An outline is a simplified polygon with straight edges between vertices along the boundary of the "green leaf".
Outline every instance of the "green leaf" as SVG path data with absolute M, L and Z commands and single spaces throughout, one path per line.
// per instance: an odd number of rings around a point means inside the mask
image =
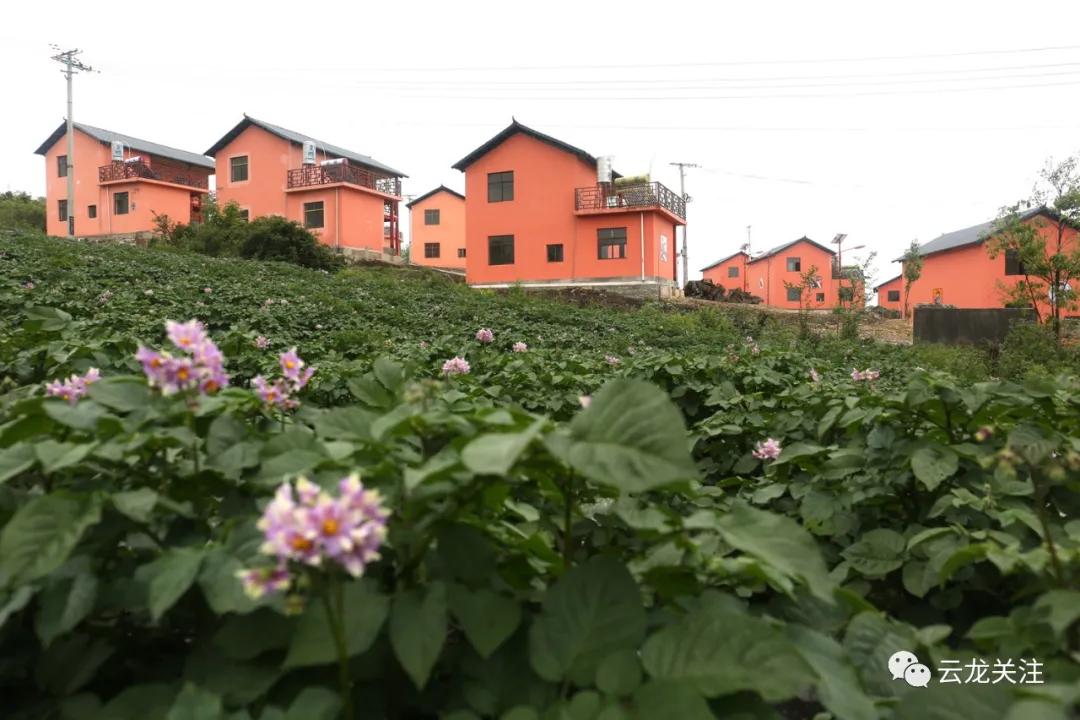
M 709 708 L 708 703 L 692 683 L 666 680 L 653 680 L 641 686 L 634 694 L 632 700 L 633 714 L 629 717 L 633 720 L 657 720 L 664 718 L 683 720 L 714 720 L 715 716 Z M 598 720 L 606 720 L 607 716 L 602 715 Z
M 644 636 L 646 619 L 638 586 L 624 565 L 609 557 L 597 556 L 569 571 L 546 591 L 540 615 L 535 619 L 530 629 L 530 662 L 540 678 L 554 682 L 567 677 L 592 679 L 600 662 L 614 651 L 637 648 Z
M 169 550 L 158 559 L 138 569 L 137 577 L 148 584 L 148 603 L 152 619 L 155 623 L 173 606 L 195 581 L 203 560 L 204 552 L 203 548 L 175 548 Z
M 62 638 L 52 644 L 38 659 L 35 677 L 37 684 L 51 693 L 58 696 L 70 695 L 91 681 L 99 668 L 112 656 L 115 649 L 102 639 L 93 639 L 85 634 L 73 634 Z
M 34 446 L 37 457 L 41 463 L 43 471 L 48 474 L 70 466 L 79 462 L 95 448 L 95 443 L 64 443 L 49 439 L 39 442 Z
M 150 391 L 144 379 L 135 377 L 111 377 L 102 379 L 89 386 L 88 396 L 100 404 L 118 411 L 128 412 L 145 407 L 150 403 Z
M 9 617 L 19 612 L 28 604 L 35 594 L 36 590 L 33 586 L 24 585 L 16 589 L 9 594 L 0 594 L 0 628 L 1 630 Z
M 0 484 L 24 472 L 34 465 L 37 459 L 34 447 L 27 443 L 20 443 L 0 450 Z
M 0 579 L 7 577 L 10 583 L 28 582 L 48 574 L 65 562 L 87 528 L 99 522 L 101 515 L 100 501 L 94 497 L 59 494 L 51 494 L 33 498 L 21 507 L 0 533 Z
M 118 512 L 137 522 L 144 523 L 148 521 L 157 502 L 158 494 L 149 488 L 141 488 L 136 490 L 117 493 L 113 494 L 110 499 Z
M 933 491 L 946 479 L 956 473 L 958 466 L 959 458 L 951 449 L 943 447 L 928 446 L 917 449 L 912 455 L 910 461 L 912 470 L 916 477 L 928 490 Z
M 160 683 L 130 686 L 108 702 L 98 715 L 98 720 L 166 720 L 176 694 L 175 685 Z
M 230 616 L 214 636 L 212 641 L 214 646 L 224 655 L 232 659 L 245 660 L 254 658 L 267 651 L 285 647 L 289 642 L 289 620 L 284 616 L 268 609 L 262 609 L 246 615 Z M 347 614 L 352 610 L 348 607 Z
M 235 575 L 245 567 L 239 560 L 220 547 L 215 547 L 206 554 L 197 580 L 209 605 L 216 614 L 251 612 L 260 603 L 251 598 L 243 591 L 243 587 Z
M 347 651 L 350 657 L 366 651 L 374 641 L 385 621 L 389 607 L 389 598 L 378 592 L 375 583 L 365 580 L 347 583 L 344 588 L 345 610 L 345 635 Z M 293 630 L 287 655 L 283 667 L 290 668 L 326 664 L 336 661 L 336 651 L 322 603 L 310 603 L 298 620 Z
M 493 652 L 515 631 L 521 621 L 521 609 L 517 602 L 486 588 L 473 591 L 459 584 L 452 584 L 449 589 L 449 603 L 450 611 L 460 624 L 466 636 L 481 657 L 487 658 Z
M 247 439 L 247 431 L 244 424 L 228 413 L 224 413 L 215 418 L 209 426 L 206 442 L 206 453 L 211 456 L 222 454 Z
M 878 714 L 872 701 L 862 687 L 850 660 L 839 643 L 824 634 L 801 625 L 788 624 L 787 634 L 804 660 L 813 668 L 819 678 L 817 686 L 820 701 L 837 718 L 848 720 L 877 720 Z
M 625 649 L 616 651 L 605 658 L 598 666 L 596 677 L 596 685 L 600 690 L 609 695 L 620 697 L 628 695 L 636 690 L 641 683 L 642 675 L 641 665 L 636 650 Z
M 484 533 L 472 526 L 457 523 L 443 526 L 439 531 L 437 537 L 437 551 L 439 560 L 448 576 L 472 586 L 487 584 L 495 570 L 495 551 L 490 540 Z
M 903 558 L 907 543 L 900 533 L 887 529 L 875 529 L 863 534 L 859 540 L 845 549 L 842 553 L 852 567 L 867 577 L 881 577 L 898 568 L 903 564 Z
M 41 595 L 39 608 L 35 620 L 35 630 L 44 647 L 50 645 L 56 637 L 67 633 L 76 627 L 93 609 L 97 595 L 98 583 L 96 577 L 88 571 L 78 573 L 71 577 L 58 578 L 49 583 Z
M 642 648 L 641 660 L 650 676 L 657 679 L 689 682 L 706 697 L 715 697 L 744 690 L 757 691 L 767 702 L 778 702 L 795 696 L 817 680 L 815 673 L 780 629 L 741 610 L 731 598 L 718 596 L 721 601 L 708 603 L 678 622 L 667 626 L 650 637 Z
M 371 440 L 370 426 L 376 415 L 368 410 L 354 406 L 330 409 L 319 415 L 314 424 L 315 430 L 319 436 L 328 439 L 361 440 Z
M 60 309 L 46 306 L 32 306 L 25 309 L 24 313 L 27 319 L 27 325 L 32 329 L 39 329 L 43 331 L 50 332 L 62 329 L 72 320 L 72 315 Z
M 290 706 L 288 712 L 284 715 L 284 720 L 337 720 L 341 706 L 341 700 L 337 694 L 325 688 L 319 687 L 307 687 L 298 694 Z
M 1004 720 L 1010 704 L 1010 692 L 1001 684 L 943 684 L 932 681 L 928 687 L 905 693 L 894 710 L 893 720 L 968 720 L 975 718 L 982 720 Z
M 98 420 L 107 413 L 100 405 L 84 399 L 75 405 L 71 405 L 66 402 L 49 400 L 43 403 L 42 407 L 47 415 L 54 420 L 68 427 L 79 430 L 93 431 L 96 427 Z
M 462 450 L 461 458 L 465 466 L 474 473 L 505 476 L 537 436 L 544 424 L 544 420 L 538 420 L 523 431 L 516 433 L 494 433 L 482 435 L 469 442 Z
M 569 428 L 572 440 L 564 460 L 577 471 L 594 482 L 615 487 L 627 492 L 640 492 L 675 482 L 695 478 L 698 472 L 690 454 L 688 438 L 682 415 L 665 392 L 654 385 L 642 381 L 624 379 L 609 382 L 595 394 L 589 407 L 575 417 Z
M 1070 626 L 1080 618 L 1080 591 L 1060 589 L 1049 591 L 1040 596 L 1033 606 L 1035 610 L 1044 613 L 1056 636 L 1060 638 Z
M 224 716 L 221 698 L 216 694 L 196 686 L 191 683 L 187 683 L 177 696 L 165 720 L 221 720 Z
M 725 541 L 734 548 L 762 560 L 786 575 L 802 579 L 816 596 L 828 601 L 832 600 L 833 583 L 812 535 L 791 518 L 754 508 L 740 502 L 733 505 L 731 511 L 718 519 L 718 529 Z
M 446 639 L 448 620 L 448 606 L 446 585 L 441 582 L 434 582 L 423 588 L 416 588 L 395 595 L 391 609 L 389 630 L 391 644 L 398 659 L 418 689 L 423 689 L 438 658 Z

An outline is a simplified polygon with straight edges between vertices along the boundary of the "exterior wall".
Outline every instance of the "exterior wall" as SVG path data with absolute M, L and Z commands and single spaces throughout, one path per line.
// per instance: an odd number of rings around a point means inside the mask
M 720 264 L 703 271 L 703 279 L 710 280 L 716 285 L 724 287 L 728 291 L 736 289 L 749 291 L 747 273 L 747 257 L 744 253 L 740 253 Z M 733 267 L 738 268 L 738 277 L 729 277 L 729 269 Z
M 288 170 L 301 167 L 303 163 L 303 147 L 255 126 L 249 126 L 215 155 L 217 196 L 219 204 L 235 202 L 249 213 L 249 218 L 276 215 L 304 224 L 303 207 L 306 203 L 322 201 L 324 205 L 324 228 L 311 230 L 323 244 L 333 247 L 366 248 L 380 253 L 388 242 L 384 241 L 384 197 L 346 184 L 329 185 L 287 191 Z M 248 180 L 233 182 L 230 175 L 231 157 L 248 156 Z M 331 158 L 317 146 L 316 162 Z
M 511 283 L 516 281 L 584 277 L 589 270 L 598 270 L 594 246 L 591 252 L 577 248 L 576 219 L 574 212 L 574 188 L 595 184 L 595 169 L 579 158 L 526 135 L 517 133 L 466 168 L 466 242 L 467 256 L 466 277 L 468 284 Z M 514 201 L 488 203 L 487 174 L 504 171 L 514 171 Z M 511 265 L 490 265 L 488 261 L 488 236 L 515 235 L 515 262 Z M 546 251 L 547 243 L 564 243 L 564 263 L 547 263 Z
M 410 262 L 418 265 L 460 269 L 466 269 L 466 258 L 458 258 L 458 250 L 466 248 L 466 232 L 465 228 L 466 206 L 465 200 L 445 191 L 440 191 L 409 208 L 410 214 L 411 242 Z M 440 243 L 440 258 L 424 258 L 424 243 Z M 440 213 L 440 223 L 436 225 L 424 225 L 425 210 L 438 209 Z M 485 202 L 486 200 L 486 180 L 485 182 Z
M 903 291 L 904 281 L 902 275 L 882 285 L 877 288 L 877 303 L 880 307 L 902 312 L 903 308 Z M 900 293 L 899 300 L 893 301 L 888 300 L 888 291 L 896 291 Z
M 909 310 L 920 304 L 933 304 L 940 294 L 940 304 L 964 308 L 1002 308 L 1008 299 L 1007 290 L 1023 279 L 1023 275 L 1005 276 L 1005 256 L 1003 252 L 995 258 L 990 258 L 985 243 L 971 245 L 925 256 L 921 276 L 911 287 Z M 1037 225 L 1049 248 L 1056 246 L 1057 236 L 1056 229 L 1045 219 L 1037 216 L 1028 221 Z M 1065 249 L 1070 250 L 1076 247 L 1079 233 L 1069 228 L 1066 232 Z M 1042 317 L 1046 317 L 1049 307 L 1042 296 L 1039 307 Z
M 206 195 L 197 189 L 165 185 L 152 181 L 136 180 L 100 185 L 98 177 L 99 168 L 111 162 L 111 148 L 76 129 L 74 167 L 68 166 L 75 179 L 75 228 L 77 236 L 90 236 L 147 232 L 154 230 L 153 214 L 169 215 L 170 219 L 184 223 L 191 221 L 192 194 Z M 62 236 L 67 235 L 67 223 L 59 219 L 58 201 L 67 197 L 67 178 L 57 176 L 57 158 L 67 153 L 66 138 L 60 138 L 45 155 L 46 175 L 47 234 Z M 125 157 L 140 157 L 154 170 L 162 173 L 165 180 L 172 174 L 208 179 L 211 173 L 207 169 L 125 148 Z M 114 216 L 114 195 L 121 192 L 129 192 L 129 213 Z M 97 218 L 88 218 L 88 205 L 97 205 Z
M 747 265 L 747 290 L 763 299 L 764 304 L 771 307 L 799 309 L 800 303 L 796 300 L 787 301 L 787 289 L 784 282 L 796 284 L 801 283 L 800 274 L 815 265 L 822 280 L 822 289 L 808 291 L 809 301 L 807 307 L 811 309 L 835 307 L 839 301 L 838 282 L 832 278 L 833 255 L 803 240 L 773 255 L 753 261 Z M 801 270 L 788 272 L 786 260 L 790 257 L 800 257 Z M 824 293 L 824 300 L 817 299 L 819 293 Z

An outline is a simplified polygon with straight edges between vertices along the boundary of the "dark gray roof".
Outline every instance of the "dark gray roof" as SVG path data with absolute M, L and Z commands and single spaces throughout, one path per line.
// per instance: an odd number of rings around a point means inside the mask
M 465 195 L 443 185 L 437 187 L 415 198 L 405 205 L 408 209 L 414 205 L 440 192 L 445 192 L 461 199 L 461 200 L 465 200 Z
M 873 287 L 873 290 L 876 291 L 882 287 L 895 281 L 901 278 L 902 274 L 896 276 L 884 281 Z
M 983 223 L 944 234 L 920 246 L 918 252 L 922 256 L 975 244 L 983 242 L 992 232 L 996 221 L 983 222 Z M 1018 214 L 1019 219 L 1024 220 L 1050 211 L 1045 207 L 1037 207 Z M 898 262 L 903 258 L 897 258 Z
M 451 166 L 454 169 L 464 172 L 468 166 L 514 135 L 520 133 L 526 135 L 576 156 L 583 161 L 595 166 L 598 160 L 586 151 L 528 127 L 512 118 L 512 123 L 459 161 Z M 613 172 L 613 177 L 618 175 Z
M 705 271 L 720 265 L 735 257 L 739 255 L 746 255 L 748 254 L 744 251 L 741 250 L 724 257 L 717 261 L 701 269 L 701 273 Z
M 256 126 L 300 146 L 305 142 L 314 142 L 317 148 L 329 155 L 339 158 L 345 158 L 355 163 L 369 167 L 391 176 L 398 177 L 408 177 L 404 173 L 381 163 L 368 156 L 360 154 L 297 132 L 280 127 L 251 117 L 245 114 L 241 121 L 206 151 L 207 155 L 214 156 L 247 128 L 251 126 Z
M 804 236 L 800 238 L 781 244 L 770 249 L 758 256 L 753 258 L 750 263 L 765 259 L 782 251 L 800 242 L 806 242 L 819 248 L 832 255 L 836 255 L 835 251 Z
M 75 128 L 109 146 L 114 141 L 120 141 L 126 146 L 134 150 L 214 170 L 214 162 L 205 156 L 155 143 L 119 133 L 76 122 L 72 124 Z M 44 155 L 66 132 L 66 119 L 34 153 Z

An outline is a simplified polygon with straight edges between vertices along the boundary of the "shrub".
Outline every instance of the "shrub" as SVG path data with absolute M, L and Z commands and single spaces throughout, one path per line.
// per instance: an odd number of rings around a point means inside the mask
M 249 224 L 236 203 L 228 203 L 224 207 L 210 201 L 205 207 L 203 223 L 187 225 L 174 222 L 166 215 L 155 215 L 155 238 L 152 245 L 217 257 L 239 257 L 241 249 L 250 231 Z
M 1057 342 L 1051 327 L 1033 323 L 1017 323 L 1011 329 L 1002 346 L 997 361 L 997 374 L 1002 378 L 1020 380 L 1030 375 L 1053 375 L 1063 372 L 1077 372 L 1080 358 L 1075 349 L 1060 346 Z
M 0 194 L 0 229 L 44 231 L 46 226 L 45 202 L 43 198 L 35 198 L 24 192 L 17 192 L 7 191 Z
M 240 252 L 240 256 L 251 259 L 283 261 L 309 268 L 327 270 L 338 270 L 343 264 L 342 259 L 334 255 L 330 249 L 319 244 L 316 237 L 297 223 L 278 216 L 268 216 L 259 218 L 251 222 Z

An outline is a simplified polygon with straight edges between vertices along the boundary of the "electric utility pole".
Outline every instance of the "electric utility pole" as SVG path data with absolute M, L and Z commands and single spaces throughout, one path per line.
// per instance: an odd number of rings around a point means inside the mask
M 81 71 L 92 72 L 93 68 L 81 62 L 76 56 L 83 52 L 78 49 L 60 51 L 59 46 L 51 45 L 53 49 L 60 52 L 50 58 L 59 62 L 65 66 L 63 73 L 66 79 L 67 89 L 67 111 L 66 118 L 67 128 L 66 132 L 67 138 L 66 172 L 67 186 L 67 212 L 68 236 L 75 236 L 75 218 L 74 165 L 74 141 L 72 79 L 73 75 Z
M 668 164 L 679 167 L 680 177 L 680 194 L 684 201 L 684 213 L 688 212 L 686 208 L 691 199 L 685 192 L 685 168 L 698 168 L 698 164 L 683 162 L 673 162 Z M 688 224 L 684 224 L 683 229 L 683 248 L 682 253 L 684 284 L 689 281 L 688 268 L 687 235 Z

